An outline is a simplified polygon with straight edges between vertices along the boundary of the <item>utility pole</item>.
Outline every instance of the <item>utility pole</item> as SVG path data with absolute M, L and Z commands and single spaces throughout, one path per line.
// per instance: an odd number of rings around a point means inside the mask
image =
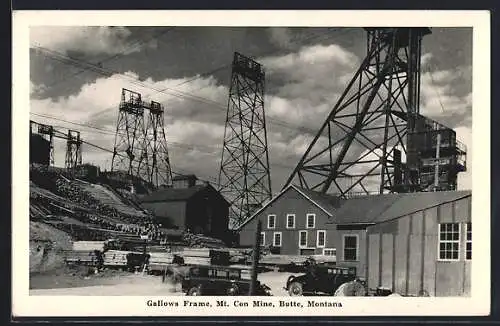
M 441 135 L 438 131 L 437 135 L 436 148 L 435 166 L 434 185 L 434 191 L 437 191 L 439 187 L 439 175 L 440 157 L 441 137 Z
M 250 296 L 255 295 L 257 282 L 258 271 L 258 267 L 260 255 L 260 235 L 262 227 L 260 219 L 257 224 L 257 228 L 256 229 L 254 246 L 253 250 L 252 261 L 251 280 L 249 294 Z

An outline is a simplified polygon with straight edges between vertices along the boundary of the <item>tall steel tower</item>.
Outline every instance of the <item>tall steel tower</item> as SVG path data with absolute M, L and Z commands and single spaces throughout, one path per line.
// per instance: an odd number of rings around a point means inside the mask
M 121 100 L 119 107 L 119 111 L 116 130 L 114 150 L 112 160 L 111 171 L 124 171 L 133 176 L 140 176 L 145 174 L 145 167 L 149 166 L 143 162 L 148 159 L 142 156 L 144 153 L 143 148 L 145 141 L 145 133 L 146 135 L 144 116 L 145 105 L 141 98 L 141 94 L 126 89 L 122 89 Z
M 456 174 L 466 167 L 456 160 L 466 154 L 455 141 L 454 131 L 419 115 L 421 42 L 423 37 L 431 32 L 429 28 L 366 28 L 367 36 L 367 54 L 343 93 L 285 184 L 294 183 L 306 188 L 324 193 L 332 193 L 345 197 L 356 194 L 395 192 L 425 191 L 431 182 L 428 177 L 424 178 L 423 172 L 430 174 L 424 167 L 426 158 L 432 159 L 427 165 L 434 165 L 436 161 L 433 157 L 432 148 L 436 149 L 436 143 L 432 141 L 429 133 L 449 133 L 448 139 L 453 141 L 441 146 L 448 146 L 446 151 L 451 160 L 447 162 L 442 161 L 441 172 L 443 176 L 440 189 L 451 189 L 456 188 Z
M 66 141 L 66 145 L 65 168 L 68 169 L 73 169 L 82 164 L 82 147 L 81 149 L 82 142 L 79 131 L 68 130 Z
M 143 148 L 146 157 L 147 167 L 147 180 L 157 187 L 161 185 L 172 185 L 172 175 L 164 125 L 164 108 L 159 102 L 151 101 L 147 123 L 145 142 Z
M 219 179 L 219 190 L 231 204 L 230 220 L 232 227 L 236 227 L 260 207 L 267 200 L 271 198 L 271 186 L 264 104 L 265 73 L 261 64 L 239 53 L 235 53 L 232 65 L 232 71 L 224 138 Z
M 118 117 L 111 171 L 125 171 L 132 176 L 138 177 L 148 182 L 157 187 L 161 185 L 170 185 L 172 179 L 171 170 L 164 125 L 164 108 L 160 103 L 153 101 L 149 103 L 143 101 L 141 94 L 127 89 L 122 89 L 122 93 Z M 150 113 L 145 114 L 146 110 Z

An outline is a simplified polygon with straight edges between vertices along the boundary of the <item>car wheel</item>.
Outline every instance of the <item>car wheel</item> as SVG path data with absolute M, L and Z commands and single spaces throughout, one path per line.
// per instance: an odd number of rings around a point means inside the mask
M 187 293 L 188 296 L 200 296 L 201 294 L 201 287 L 199 286 L 194 286 L 190 288 Z
M 294 282 L 290 284 L 288 291 L 290 296 L 302 296 L 303 294 L 303 288 L 301 283 L 297 282 Z

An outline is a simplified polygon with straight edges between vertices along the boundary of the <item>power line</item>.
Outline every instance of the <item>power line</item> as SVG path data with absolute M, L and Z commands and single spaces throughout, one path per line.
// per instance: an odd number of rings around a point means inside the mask
M 123 78 L 132 79 L 134 84 L 137 84 L 142 87 L 152 89 L 152 90 L 174 96 L 183 99 L 194 100 L 202 102 L 202 103 L 211 105 L 221 110 L 226 111 L 226 106 L 220 103 L 203 97 L 197 96 L 170 88 L 158 89 L 151 85 L 148 85 L 131 76 L 123 75 L 118 72 L 103 68 L 87 62 L 69 57 L 59 52 L 37 46 L 35 48 L 41 50 L 44 55 L 47 55 L 53 59 L 65 63 L 80 66 L 83 64 L 88 67 L 84 68 L 90 70 L 106 76 L 110 77 L 114 74 L 119 76 L 116 77 Z M 268 117 L 266 121 L 283 127 L 311 133 L 315 133 L 315 130 L 314 130 L 300 126 L 293 126 L 286 122 L 273 118 Z M 330 33 L 333 29 L 329 29 L 328 32 L 317 34 L 304 40 L 311 39 Z M 197 76 L 176 86 L 195 80 L 207 73 Z M 214 70 L 219 70 L 231 65 L 225 65 Z M 109 110 L 110 108 L 102 110 L 102 112 Z M 276 51 L 268 51 L 269 54 Z M 260 54 L 264 56 L 268 54 Z M 165 92 L 168 90 L 172 92 Z M 171 93 L 175 92 L 180 94 Z
M 52 116 L 31 112 L 29 113 L 36 116 L 76 125 L 88 128 L 93 129 L 92 131 L 88 130 L 83 130 L 88 133 L 95 132 L 107 135 L 114 136 L 115 132 L 109 129 L 105 129 L 94 126 L 87 124 L 83 124 L 59 118 L 54 117 Z M 215 149 L 220 150 L 221 148 L 216 147 L 212 147 L 196 144 L 194 145 L 185 143 L 166 141 L 169 146 L 191 150 L 197 150 L 204 153 L 209 154 L 213 156 L 219 156 L 220 153 L 215 153 L 210 150 Z M 293 169 L 294 167 L 278 163 L 269 163 L 273 166 L 289 169 Z M 64 128 L 66 127 L 51 125 L 54 127 Z
M 96 63 L 98 65 L 102 65 L 102 64 L 123 56 L 124 56 L 126 52 L 136 49 L 144 44 L 153 40 L 161 37 L 173 29 L 175 27 L 171 27 L 164 30 L 159 33 L 157 33 L 150 37 L 145 40 L 139 40 L 134 42 L 127 47 L 123 50 L 115 54 Z M 88 71 L 83 69 L 74 73 L 59 80 L 58 80 L 53 83 L 46 86 L 47 88 L 56 86 L 69 78 L 78 76 L 86 71 Z

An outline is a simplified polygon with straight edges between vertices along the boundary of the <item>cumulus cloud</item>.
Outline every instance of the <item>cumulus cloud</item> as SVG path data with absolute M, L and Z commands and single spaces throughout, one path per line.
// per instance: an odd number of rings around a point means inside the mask
M 75 51 L 94 55 L 101 54 L 114 55 L 112 54 L 123 53 L 128 54 L 140 50 L 140 46 L 132 47 L 128 44 L 131 33 L 126 27 L 112 27 L 102 26 L 98 27 L 82 26 L 70 26 L 66 27 L 52 26 L 41 26 L 39 27 L 32 27 L 30 31 L 30 44 L 33 46 L 38 46 L 64 53 L 68 53 L 68 51 Z M 146 45 L 151 47 L 151 44 Z

